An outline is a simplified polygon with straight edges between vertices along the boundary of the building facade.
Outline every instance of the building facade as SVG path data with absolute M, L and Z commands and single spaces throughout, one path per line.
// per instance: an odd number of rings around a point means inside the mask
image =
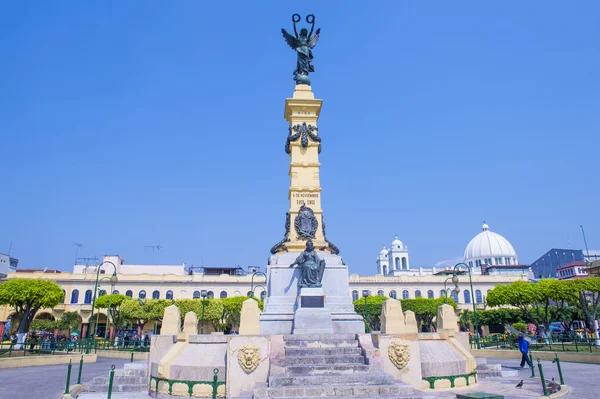
M 564 266 L 573 262 L 593 262 L 600 259 L 600 250 L 563 249 L 559 248 L 552 248 L 531 264 L 532 272 L 535 278 L 559 278 L 558 270 Z
M 0 278 L 1 278 L 5 275 L 6 275 L 10 272 L 14 272 L 17 270 L 18 264 L 18 259 L 14 258 L 9 255 L 4 254 L 0 252 Z

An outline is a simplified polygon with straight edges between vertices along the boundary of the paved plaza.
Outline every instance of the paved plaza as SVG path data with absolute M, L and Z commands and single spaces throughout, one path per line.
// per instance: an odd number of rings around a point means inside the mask
M 54 399 L 59 398 L 64 389 L 67 365 L 45 366 L 8 369 L 0 371 L 0 398 L 21 399 Z M 530 379 L 530 369 L 520 369 L 517 359 L 488 359 L 488 364 L 502 364 L 503 368 L 509 370 L 518 370 L 519 374 L 518 378 L 500 380 L 494 379 L 484 379 L 473 389 L 450 391 L 428 392 L 427 395 L 443 398 L 454 398 L 457 392 L 479 392 L 500 393 L 504 395 L 506 399 L 529 398 L 537 398 L 543 396 L 542 388 L 539 379 Z M 567 399 L 590 399 L 596 397 L 600 389 L 600 365 L 572 363 L 562 362 L 564 379 L 569 387 L 569 393 L 561 397 Z M 82 381 L 86 382 L 97 376 L 107 376 L 112 364 L 119 370 L 128 361 L 119 359 L 105 359 L 99 358 L 97 363 L 91 363 L 84 365 Z M 559 381 L 556 365 L 549 362 L 542 362 L 546 378 Z M 141 398 L 149 396 L 142 394 L 114 393 L 113 398 Z M 77 381 L 78 365 L 74 365 L 72 370 L 71 385 Z M 81 395 L 86 398 L 104 398 L 107 394 L 95 393 Z M 523 388 L 514 388 L 521 379 L 525 381 Z

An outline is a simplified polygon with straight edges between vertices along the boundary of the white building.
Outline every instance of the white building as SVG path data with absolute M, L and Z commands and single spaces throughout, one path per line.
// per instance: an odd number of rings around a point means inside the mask
M 482 232 L 477 235 L 470 241 L 465 250 L 464 255 L 464 262 L 474 269 L 482 273 L 490 266 L 504 266 L 519 265 L 518 257 L 511 243 L 501 235 L 491 231 L 488 225 L 484 223 L 482 227 Z

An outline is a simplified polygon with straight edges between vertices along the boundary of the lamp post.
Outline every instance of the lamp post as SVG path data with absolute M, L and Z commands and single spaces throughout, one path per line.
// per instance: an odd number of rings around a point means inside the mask
M 368 306 L 367 302 L 367 298 L 369 295 L 369 291 L 367 290 L 363 290 L 362 293 L 363 299 L 364 297 L 365 309 L 365 332 L 368 333 L 370 332 L 369 323 Z
M 207 291 L 205 290 L 201 290 L 202 304 L 201 324 L 201 334 L 205 333 L 204 332 L 204 322 L 205 314 L 204 312 L 205 308 L 205 304 L 204 302 L 207 296 Z
M 111 277 L 104 277 L 99 280 L 99 284 L 104 280 L 109 280 L 111 284 L 111 292 L 110 296 L 112 293 L 114 286 L 118 280 L 118 278 L 115 271 Z M 109 298 L 109 305 L 107 311 L 107 320 L 104 337 L 106 340 L 106 334 L 108 330 L 109 322 L 110 308 L 112 304 L 112 296 L 111 296 Z M 95 343 L 95 339 L 97 334 L 97 330 L 99 319 L 100 311 L 98 311 L 94 328 L 93 342 Z
M 106 263 L 107 263 L 113 266 L 114 272 L 113 270 L 113 275 L 111 276 L 111 280 L 112 282 L 113 277 L 115 282 L 117 281 L 116 272 L 116 267 L 114 263 L 109 261 L 104 261 L 97 267 L 95 284 L 94 287 L 94 292 L 92 304 L 92 308 L 90 318 L 91 323 L 93 323 L 94 309 L 96 297 L 96 294 L 98 286 L 100 270 L 102 266 Z M 86 338 L 89 338 L 89 334 L 91 329 L 90 327 L 86 332 Z M 95 342 L 95 334 L 94 336 L 94 344 Z
M 458 269 L 462 266 L 466 267 L 468 273 L 470 285 L 471 295 L 471 299 L 473 307 L 474 317 L 475 336 L 477 347 L 480 350 L 479 332 L 479 328 L 477 319 L 476 306 L 476 302 L 473 287 L 471 269 L 467 264 L 460 262 L 462 263 L 457 263 L 454 267 L 454 274 L 455 276 Z M 458 289 L 458 284 L 456 288 Z M 460 291 L 458 290 L 457 294 Z
M 454 292 L 459 293 L 460 291 L 458 284 L 459 280 L 457 275 L 454 272 L 452 277 L 448 277 L 444 282 L 445 303 L 446 305 L 448 302 L 448 291 L 447 284 L 448 280 L 451 280 L 455 285 L 455 287 Z
M 255 296 L 254 295 L 254 283 L 253 281 L 255 276 L 257 275 L 261 275 L 265 277 L 265 283 L 267 277 L 265 273 L 260 271 L 252 274 L 251 281 L 251 288 L 250 293 L 251 291 L 251 297 Z

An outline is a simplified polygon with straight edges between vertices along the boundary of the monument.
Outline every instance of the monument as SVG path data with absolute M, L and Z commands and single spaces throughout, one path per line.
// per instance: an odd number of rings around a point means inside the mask
M 290 204 L 285 220 L 284 238 L 272 247 L 267 272 L 267 296 L 261 320 L 261 334 L 338 333 L 359 333 L 365 331 L 362 317 L 356 314 L 349 294 L 348 270 L 339 254 L 339 249 L 327 239 L 321 204 L 320 165 L 319 158 L 322 148 L 321 138 L 317 125 L 323 101 L 315 98 L 310 85 L 309 73 L 314 72 L 312 51 L 319 39 L 320 29 L 314 30 L 314 15 L 306 16 L 306 22 L 311 25 L 310 31 L 303 27 L 298 35 L 296 25 L 301 19 L 297 13 L 292 18 L 294 29 L 294 36 L 282 28 L 285 41 L 297 54 L 296 68 L 293 73 L 296 84 L 293 95 L 285 101 L 284 117 L 289 123 L 288 133 L 285 144 L 285 151 L 290 157 L 289 171 L 290 183 L 288 194 Z

